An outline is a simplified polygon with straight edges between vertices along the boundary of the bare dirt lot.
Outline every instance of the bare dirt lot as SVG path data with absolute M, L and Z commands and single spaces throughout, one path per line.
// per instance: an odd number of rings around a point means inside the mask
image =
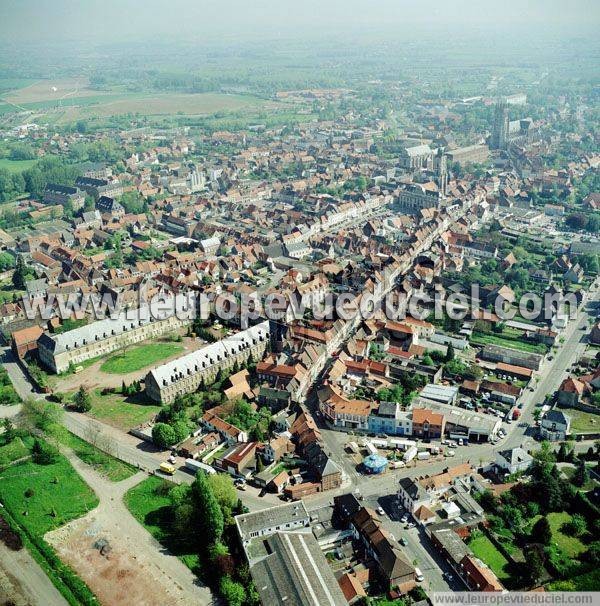
M 129 512 L 122 501 L 123 494 L 146 476 L 142 472 L 120 483 L 110 483 L 76 459 L 71 459 L 72 463 L 100 498 L 100 505 L 85 516 L 47 534 L 45 538 L 57 551 L 61 559 L 70 565 L 88 585 L 103 606 L 120 606 L 124 604 L 134 604 L 138 606 L 161 606 L 165 604 L 172 606 L 199 606 L 213 604 L 210 590 L 200 584 L 193 574 L 183 563 L 157 543 Z M 109 546 L 104 554 L 98 549 L 102 545 Z

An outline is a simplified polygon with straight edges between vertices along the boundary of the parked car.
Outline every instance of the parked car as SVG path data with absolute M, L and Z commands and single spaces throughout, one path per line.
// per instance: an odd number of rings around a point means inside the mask
M 377 509 L 377 513 L 382 516 L 385 515 L 385 511 L 384 510 L 380 505 Z
M 401 537 L 400 541 L 399 541 L 402 546 L 407 546 L 408 543 L 405 537 Z

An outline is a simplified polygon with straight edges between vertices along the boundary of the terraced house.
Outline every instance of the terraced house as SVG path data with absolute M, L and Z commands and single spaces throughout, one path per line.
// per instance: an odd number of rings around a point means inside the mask
M 269 324 L 267 320 L 261 323 L 160 366 L 150 371 L 145 377 L 146 392 L 151 399 L 163 403 L 170 403 L 179 395 L 183 395 L 195 391 L 202 382 L 209 382 L 214 380 L 219 370 L 230 370 L 236 362 L 240 365 L 246 362 L 251 357 L 256 360 L 260 360 L 267 346 L 269 338 Z

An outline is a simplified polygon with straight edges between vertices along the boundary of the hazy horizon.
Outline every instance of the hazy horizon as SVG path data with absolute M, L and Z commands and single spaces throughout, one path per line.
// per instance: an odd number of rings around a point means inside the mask
M 5 0 L 0 7 L 0 36 L 5 43 L 16 44 L 80 41 L 83 46 L 107 43 L 121 43 L 156 39 L 156 42 L 179 39 L 203 44 L 213 40 L 225 41 L 267 39 L 288 36 L 292 38 L 336 35 L 345 32 L 364 32 L 366 36 L 379 33 L 387 38 L 397 32 L 398 36 L 430 30 L 442 34 L 470 33 L 475 36 L 485 32 L 501 32 L 518 36 L 526 32 L 532 35 L 587 35 L 596 30 L 600 21 L 600 4 L 592 0 L 576 0 L 567 6 L 556 0 L 527 2 L 525 6 L 517 0 L 499 2 L 466 0 L 451 0 L 429 10 L 416 0 L 380 0 L 374 3 L 363 0 L 306 0 L 300 4 L 287 0 L 261 0 L 250 4 L 239 0 L 206 1 L 182 0 L 95 0 L 79 2 L 72 0 Z

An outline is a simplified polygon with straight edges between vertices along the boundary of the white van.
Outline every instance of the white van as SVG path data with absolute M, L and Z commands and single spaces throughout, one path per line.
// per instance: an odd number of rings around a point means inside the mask
M 423 582 L 424 580 L 424 576 L 420 569 L 417 567 L 415 567 L 415 577 L 417 582 Z

